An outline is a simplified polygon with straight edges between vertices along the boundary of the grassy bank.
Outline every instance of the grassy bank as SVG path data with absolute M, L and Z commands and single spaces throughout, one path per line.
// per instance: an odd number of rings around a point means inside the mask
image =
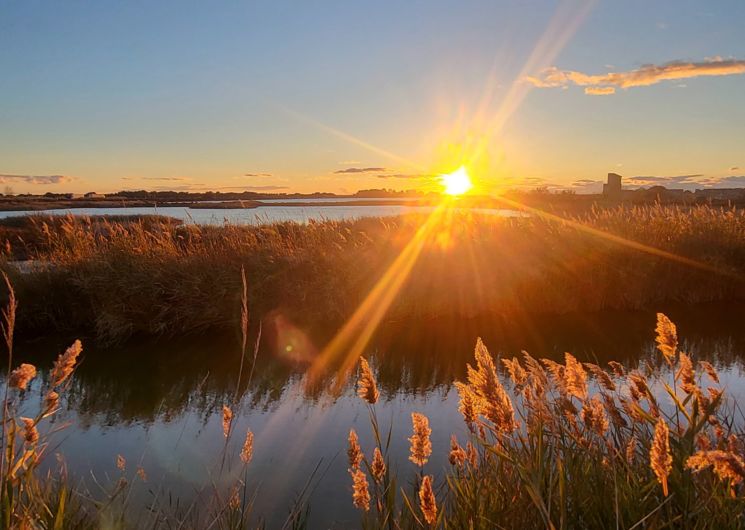
M 290 222 L 259 226 L 181 226 L 161 219 L 118 221 L 74 217 L 30 220 L 23 237 L 7 237 L 6 252 L 10 257 L 19 249 L 37 265 L 21 275 L 13 265 L 5 265 L 25 303 L 19 308 L 23 332 L 75 331 L 95 334 L 100 338 L 118 340 L 135 335 L 173 335 L 234 327 L 242 266 L 249 276 L 249 300 L 254 316 L 276 310 L 302 322 L 344 322 L 420 229 L 426 216 L 410 215 L 401 217 L 318 222 L 303 225 Z M 688 303 L 745 299 L 745 212 L 708 207 L 685 208 L 650 206 L 627 209 L 602 210 L 564 220 L 537 215 L 508 218 L 472 212 L 445 212 L 424 237 L 418 257 L 388 312 L 388 318 L 496 313 L 509 318 L 527 313 L 552 313 L 657 307 L 668 302 Z

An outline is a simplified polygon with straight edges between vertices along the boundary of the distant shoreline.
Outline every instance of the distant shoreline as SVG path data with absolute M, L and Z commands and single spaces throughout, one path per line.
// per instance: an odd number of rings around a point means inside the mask
M 369 206 L 400 205 L 424 206 L 433 204 L 432 200 L 388 199 L 371 199 L 346 200 L 332 201 L 320 199 L 297 202 L 290 201 L 276 202 L 265 202 L 261 200 L 191 201 L 159 201 L 138 199 L 134 200 L 124 199 L 120 200 L 98 199 L 42 200 L 18 201 L 0 201 L 0 211 L 26 211 L 41 212 L 49 210 L 69 210 L 87 208 L 98 208 L 102 209 L 117 208 L 147 208 L 178 207 L 194 209 L 251 209 L 261 207 L 298 207 Z

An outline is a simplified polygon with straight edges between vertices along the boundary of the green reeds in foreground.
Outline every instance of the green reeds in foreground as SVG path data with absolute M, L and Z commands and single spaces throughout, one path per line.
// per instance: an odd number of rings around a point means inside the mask
M 567 353 L 564 365 L 547 359 L 537 360 L 524 351 L 522 359 L 502 359 L 503 372 L 479 339 L 475 349 L 475 366 L 468 366 L 467 381 L 456 383 L 461 400 L 459 407 L 471 435 L 466 450 L 452 436 L 448 470 L 442 477 L 423 473 L 431 448 L 426 417 L 414 412 L 411 459 L 418 467 L 398 477 L 398 484 L 410 484 L 397 492 L 376 488 L 370 495 L 359 464 L 353 476 L 355 505 L 365 511 L 362 524 L 369 528 L 427 527 L 450 528 L 745 528 L 745 462 L 743 458 L 743 432 L 736 424 L 735 408 L 727 408 L 717 372 L 707 361 L 694 362 L 686 353 L 679 351 L 676 327 L 664 314 L 658 314 L 657 342 L 661 357 L 629 372 L 619 363 L 611 362 L 608 371 L 592 363 L 581 363 Z M 365 360 L 361 363 L 360 396 L 371 396 L 371 374 Z M 355 458 L 371 472 L 373 467 L 361 452 L 355 436 Z M 396 480 L 388 473 L 386 485 Z M 378 438 L 377 423 L 372 428 Z

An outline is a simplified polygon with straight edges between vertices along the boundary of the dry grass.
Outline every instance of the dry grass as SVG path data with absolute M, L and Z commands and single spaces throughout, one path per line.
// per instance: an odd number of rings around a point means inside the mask
M 737 403 L 728 402 L 714 367 L 704 362 L 694 366 L 686 353 L 678 351 L 676 328 L 665 315 L 658 314 L 658 343 L 661 356 L 630 372 L 615 362 L 606 370 L 594 364 L 580 363 L 567 353 L 564 365 L 546 359 L 538 360 L 525 353 L 522 359 L 505 360 L 506 370 L 502 374 L 480 340 L 475 350 L 476 368 L 469 367 L 467 382 L 459 383 L 460 407 L 471 435 L 469 451 L 464 450 L 453 435 L 449 457 L 452 468 L 436 479 L 424 474 L 421 461 L 415 460 L 417 467 L 397 478 L 400 484 L 413 483 L 413 493 L 407 487 L 393 493 L 375 490 L 374 509 L 364 514 L 362 525 L 371 528 L 435 528 L 736 528 L 745 527 L 745 436 Z M 420 452 L 424 416 L 415 413 L 412 454 Z M 393 484 L 396 477 L 387 477 L 388 484 Z
M 290 222 L 258 226 L 178 226 L 160 219 L 122 222 L 70 217 L 50 221 L 37 217 L 29 230 L 35 245 L 24 248 L 40 266 L 29 274 L 18 274 L 11 265 L 7 268 L 26 303 L 21 307 L 22 331 L 36 333 L 40 330 L 91 333 L 101 339 L 122 340 L 135 335 L 179 335 L 235 328 L 240 289 L 238 273 L 244 264 L 249 278 L 248 297 L 254 310 L 262 314 L 278 308 L 303 324 L 342 322 L 349 316 L 422 224 L 421 216 L 316 222 L 303 225 Z M 446 216 L 427 244 L 387 315 L 392 318 L 497 313 L 506 316 L 535 313 L 655 308 L 670 302 L 689 303 L 745 298 L 745 212 L 708 207 L 648 206 L 595 211 L 573 218 L 582 225 L 701 262 L 709 270 L 703 270 L 608 240 L 559 220 L 540 217 L 506 218 L 470 212 L 453 212 Z M 20 243 L 9 240 L 11 249 Z

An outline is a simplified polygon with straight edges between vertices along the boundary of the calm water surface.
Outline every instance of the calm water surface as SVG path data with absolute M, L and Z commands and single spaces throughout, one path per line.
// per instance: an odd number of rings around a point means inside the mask
M 249 209 L 207 209 L 178 207 L 108 208 L 91 208 L 55 209 L 36 211 L 0 211 L 0 218 L 15 217 L 35 214 L 66 215 L 70 213 L 83 216 L 106 215 L 162 215 L 197 224 L 210 225 L 222 224 L 226 222 L 234 224 L 258 224 L 285 221 L 307 222 L 311 220 L 342 220 L 366 217 L 387 217 L 410 213 L 429 213 L 434 208 L 427 206 L 412 206 L 401 200 L 402 204 L 351 206 L 299 206 L 295 207 L 265 206 Z M 504 216 L 522 215 L 512 210 L 488 209 L 477 209 L 481 213 L 491 213 Z M 284 202 L 356 202 L 348 199 L 325 200 L 327 199 L 298 200 L 281 201 Z M 273 202 L 269 200 L 263 202 Z
M 50 427 L 70 426 L 54 435 L 53 452 L 63 452 L 70 470 L 84 477 L 119 477 L 114 463 L 118 453 L 126 457 L 131 474 L 140 463 L 150 477 L 147 485 L 138 487 L 134 502 L 144 504 L 158 492 L 158 483 L 187 501 L 218 475 L 224 443 L 221 424 L 221 407 L 234 398 L 240 349 L 236 337 L 105 348 L 88 343 L 61 410 Z M 631 366 L 654 353 L 654 312 L 567 316 L 506 322 L 492 318 L 386 323 L 372 340 L 367 352 L 377 372 L 382 395 L 376 409 L 382 424 L 393 426 L 392 449 L 394 464 L 406 477 L 414 473 L 407 459 L 411 411 L 423 412 L 430 417 L 434 453 L 426 471 L 437 474 L 445 469 L 450 434 L 466 435 L 452 382 L 464 376 L 476 336 L 481 335 L 493 354 L 512 356 L 527 348 L 534 356 L 560 359 L 565 350 L 584 360 L 618 360 Z M 281 524 L 293 499 L 317 467 L 311 502 L 311 528 L 347 528 L 357 526 L 358 514 L 351 506 L 345 449 L 349 427 L 357 429 L 365 452 L 372 450 L 367 408 L 356 396 L 351 383 L 338 396 L 305 387 L 303 376 L 306 365 L 331 337 L 333 330 L 307 330 L 281 318 L 265 323 L 260 352 L 250 384 L 241 388 L 230 452 L 237 456 L 247 427 L 256 434 L 254 458 L 249 467 L 248 484 L 259 491 L 256 507 L 272 528 Z M 711 360 L 722 372 L 722 382 L 732 397 L 745 398 L 745 332 L 741 326 L 742 307 L 703 306 L 687 309 L 671 308 L 667 311 L 677 323 L 684 348 L 698 358 Z M 61 339 L 17 345 L 17 362 L 30 361 L 45 369 L 68 341 Z M 48 373 L 44 370 L 23 397 L 23 410 L 31 411 L 38 408 Z M 226 484 L 236 480 L 239 466 L 234 464 L 220 479 Z

